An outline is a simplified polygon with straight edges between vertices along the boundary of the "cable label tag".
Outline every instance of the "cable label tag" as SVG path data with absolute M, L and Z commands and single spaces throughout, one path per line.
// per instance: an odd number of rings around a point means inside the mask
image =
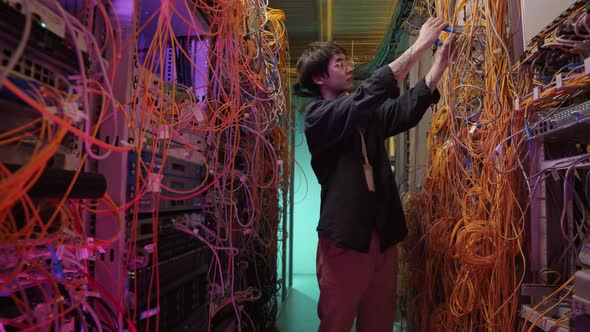
M 170 138 L 170 127 L 167 125 L 162 125 L 159 127 L 159 131 L 158 138 L 161 140 L 165 140 Z
M 140 313 L 140 319 L 145 319 L 152 316 L 156 315 L 159 311 L 159 306 L 153 308 L 152 309 L 146 310 Z
M 161 181 L 163 177 L 163 174 L 153 173 L 149 173 L 147 177 L 147 184 L 146 184 L 148 192 L 161 192 Z
M 590 75 L 590 56 L 588 59 L 587 57 L 584 61 L 585 74 L 588 75 Z
M 563 85 L 563 78 L 561 73 L 557 74 L 555 82 L 556 82 L 556 87 L 557 89 L 561 89 Z

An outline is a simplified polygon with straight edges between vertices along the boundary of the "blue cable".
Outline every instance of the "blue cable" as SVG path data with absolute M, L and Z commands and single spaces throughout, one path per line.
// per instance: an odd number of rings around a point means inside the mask
M 529 138 L 532 136 L 530 130 L 527 119 L 525 117 L 524 119 L 524 126 L 526 137 Z
M 50 252 L 52 261 L 52 267 L 53 271 L 56 276 L 56 280 L 60 281 L 65 279 L 64 276 L 63 268 L 60 262 L 52 245 L 49 245 L 48 248 Z

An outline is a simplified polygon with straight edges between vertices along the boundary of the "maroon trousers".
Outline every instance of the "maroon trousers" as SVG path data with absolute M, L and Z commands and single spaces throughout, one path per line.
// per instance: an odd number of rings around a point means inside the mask
M 392 247 L 381 253 L 379 247 L 379 240 L 377 235 L 373 233 L 370 246 L 369 253 L 363 253 L 348 249 L 336 247 L 320 236 L 317 251 L 317 274 L 320 291 L 318 310 L 320 321 L 319 332 L 350 332 L 356 315 L 356 332 L 392 332 L 395 318 L 396 306 L 397 246 Z

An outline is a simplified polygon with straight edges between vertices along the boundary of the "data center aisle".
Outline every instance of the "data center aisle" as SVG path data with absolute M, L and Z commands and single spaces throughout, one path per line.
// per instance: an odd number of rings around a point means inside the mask
M 319 291 L 316 276 L 308 274 L 295 274 L 293 277 L 293 286 L 289 291 L 287 299 L 285 304 L 281 310 L 277 323 L 277 327 L 280 332 L 306 332 L 317 331 L 319 324 L 319 319 L 317 316 L 317 306 L 319 295 Z
M 280 332 L 313 332 L 318 330 L 319 324 L 319 319 L 317 316 L 317 307 L 319 295 L 319 291 L 316 276 L 307 274 L 298 274 L 293 276 L 293 287 L 289 290 L 289 294 L 285 303 L 279 315 L 276 326 Z M 403 332 L 408 330 L 402 327 L 402 322 L 397 321 L 392 332 Z M 355 332 L 354 327 L 351 332 Z

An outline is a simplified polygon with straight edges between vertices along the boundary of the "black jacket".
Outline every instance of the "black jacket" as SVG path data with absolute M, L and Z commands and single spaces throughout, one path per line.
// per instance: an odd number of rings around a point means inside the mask
M 305 111 L 305 132 L 308 145 L 312 158 L 312 167 L 321 186 L 321 202 L 319 223 L 317 229 L 321 236 L 337 246 L 348 248 L 363 252 L 368 252 L 372 231 L 376 229 L 381 241 L 382 251 L 404 239 L 407 233 L 403 210 L 383 140 L 387 138 L 416 126 L 429 106 L 438 102 L 440 95 L 437 91 L 431 93 L 424 80 L 417 83 L 415 87 L 400 97 L 399 88 L 391 70 L 387 65 L 375 71 L 373 75 L 351 94 L 327 101 L 320 98 L 307 105 Z M 363 160 L 359 129 L 366 129 L 365 139 L 369 160 L 373 168 L 376 191 L 371 193 L 367 188 L 363 168 Z

